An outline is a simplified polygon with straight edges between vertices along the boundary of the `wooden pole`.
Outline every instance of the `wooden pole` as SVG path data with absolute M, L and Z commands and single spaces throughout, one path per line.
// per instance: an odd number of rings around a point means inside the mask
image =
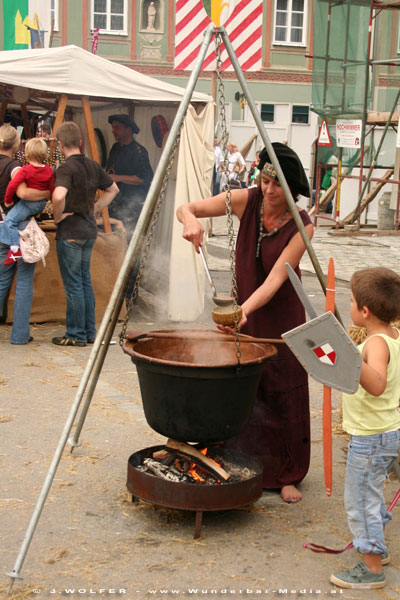
M 35 22 L 38 32 L 39 47 L 41 48 L 45 47 L 44 46 L 40 29 L 40 24 L 38 14 L 37 16 L 37 12 L 35 15 Z
M 324 471 L 326 494 L 330 497 L 332 490 L 332 415 L 331 392 L 331 387 L 323 385 L 323 405 L 322 409 L 323 431 L 323 451 Z M 334 261 L 330 257 L 328 268 L 326 291 L 326 304 L 325 308 L 327 312 L 330 311 L 334 314 L 335 308 L 335 280 Z
M 355 218 L 357 211 L 360 215 L 366 207 L 376 196 L 384 185 L 388 182 L 390 178 L 393 174 L 393 169 L 388 169 L 382 178 L 383 181 L 378 182 L 371 190 L 363 199 L 360 205 L 350 213 L 340 222 L 340 227 L 353 222 Z
M 87 97 L 82 96 L 81 98 L 85 120 L 91 154 L 93 160 L 100 164 L 99 155 L 97 145 L 95 140 L 95 136 L 92 118 L 89 101 Z M 104 232 L 108 234 L 112 232 L 109 216 L 108 209 L 106 206 L 102 211 L 102 215 L 104 227 Z
M 51 138 L 55 138 L 57 129 L 62 122 L 64 117 L 66 107 L 68 99 L 68 95 L 62 95 L 59 101 L 55 121 L 54 123 Z M 50 142 L 50 164 L 53 164 L 53 159 L 56 147 L 56 143 L 55 139 Z
M 32 129 L 31 124 L 29 120 L 27 108 L 26 103 L 22 103 L 21 106 L 21 112 L 23 120 L 25 131 L 27 138 L 33 137 L 32 136 Z
M 0 109 L 0 124 L 3 124 L 4 122 L 6 112 L 8 104 L 8 100 L 6 99 L 2 101 Z

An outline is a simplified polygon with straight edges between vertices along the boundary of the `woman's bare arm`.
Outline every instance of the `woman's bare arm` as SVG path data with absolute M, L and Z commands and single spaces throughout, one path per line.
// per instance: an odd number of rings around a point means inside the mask
M 247 316 L 268 303 L 275 294 L 280 288 L 288 276 L 285 265 L 285 263 L 289 263 L 293 268 L 297 267 L 306 249 L 300 233 L 296 233 L 290 241 L 283 251 L 263 283 L 260 287 L 256 289 L 253 294 L 242 304 L 243 316 L 239 326 L 242 327 L 247 320 Z M 314 228 L 312 223 L 304 227 L 310 240 L 313 238 Z
M 226 214 L 226 194 L 224 192 L 215 196 L 184 204 L 177 209 L 177 218 L 183 225 L 183 238 L 193 243 L 197 253 L 199 248 L 203 243 L 204 229 L 199 220 L 201 218 L 222 216 Z M 234 190 L 230 193 L 232 208 L 232 212 L 240 219 L 243 214 L 248 198 L 248 189 L 242 189 L 240 190 Z

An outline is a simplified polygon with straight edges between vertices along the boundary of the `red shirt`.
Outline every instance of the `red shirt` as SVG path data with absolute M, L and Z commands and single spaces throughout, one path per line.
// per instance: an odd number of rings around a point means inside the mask
M 11 204 L 13 201 L 13 197 L 20 183 L 25 182 L 27 187 L 39 190 L 50 190 L 51 195 L 54 189 L 54 174 L 52 169 L 48 165 L 38 166 L 28 164 L 19 169 L 14 178 L 9 182 L 4 199 L 5 204 Z

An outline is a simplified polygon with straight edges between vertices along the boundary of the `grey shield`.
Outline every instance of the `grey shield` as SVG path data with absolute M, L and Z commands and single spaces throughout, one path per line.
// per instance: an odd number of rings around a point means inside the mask
M 358 389 L 361 370 L 362 360 L 361 354 L 345 330 L 333 314 L 329 311 L 294 329 L 282 334 L 282 338 L 310 376 L 328 386 L 347 393 L 354 393 Z M 326 350 L 331 348 L 333 353 L 316 352 L 321 348 Z M 319 359 L 318 354 L 322 355 Z

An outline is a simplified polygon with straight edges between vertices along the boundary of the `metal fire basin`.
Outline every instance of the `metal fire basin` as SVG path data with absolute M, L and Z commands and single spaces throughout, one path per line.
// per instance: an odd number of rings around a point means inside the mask
M 230 482 L 230 481 L 212 484 L 174 482 L 163 479 L 151 473 L 141 471 L 136 468 L 142 464 L 144 459 L 152 457 L 154 452 L 166 448 L 161 445 L 147 448 L 134 453 L 129 457 L 127 487 L 132 496 L 133 501 L 137 498 L 146 502 L 169 508 L 196 511 L 196 524 L 194 538 L 200 537 L 201 525 L 203 511 L 216 511 L 237 508 L 255 502 L 261 497 L 263 490 L 263 466 L 259 460 L 242 453 L 228 449 L 216 448 L 214 453 L 231 462 L 250 469 L 255 472 L 254 476 Z M 208 455 L 213 459 L 213 449 L 209 448 Z

